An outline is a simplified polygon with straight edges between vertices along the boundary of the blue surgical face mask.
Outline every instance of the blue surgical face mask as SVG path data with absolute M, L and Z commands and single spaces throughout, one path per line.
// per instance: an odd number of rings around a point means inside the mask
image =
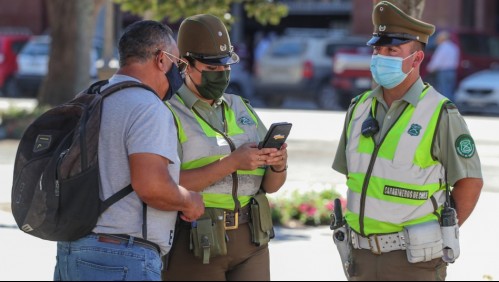
M 373 78 L 376 83 L 388 89 L 394 88 L 405 80 L 407 76 L 411 73 L 414 68 L 411 69 L 408 73 L 404 73 L 402 69 L 402 65 L 404 60 L 414 55 L 416 52 L 404 58 L 379 55 L 373 55 L 372 58 L 370 68 Z

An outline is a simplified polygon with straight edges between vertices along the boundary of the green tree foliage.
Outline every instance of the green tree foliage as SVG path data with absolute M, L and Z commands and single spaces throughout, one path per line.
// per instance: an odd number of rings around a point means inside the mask
M 179 0 L 175 1 L 169 0 L 114 0 L 114 2 L 121 4 L 121 10 L 129 12 L 149 19 L 160 20 L 167 18 L 169 22 L 175 22 L 192 15 L 204 13 L 212 14 L 222 19 L 228 26 L 235 21 L 234 17 L 225 17 L 226 14 L 230 12 L 231 5 L 235 3 L 241 3 L 244 7 L 249 17 L 255 18 L 255 20 L 263 25 L 275 25 L 279 23 L 281 19 L 287 15 L 288 11 L 288 7 L 284 4 L 276 3 L 271 0 Z

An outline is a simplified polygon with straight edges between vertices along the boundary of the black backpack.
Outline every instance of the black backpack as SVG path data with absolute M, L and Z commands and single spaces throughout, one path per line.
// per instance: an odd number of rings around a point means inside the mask
M 122 89 L 132 87 L 141 87 L 155 93 L 151 88 L 138 82 L 128 81 L 112 85 L 100 93 L 100 88 L 109 82 L 104 80 L 93 84 L 86 90 L 80 93 L 72 100 L 49 110 L 43 114 L 27 127 L 20 141 L 15 161 L 11 205 L 14 217 L 19 228 L 29 234 L 46 240 L 59 241 L 73 241 L 90 233 L 95 226 L 99 215 L 110 206 L 133 191 L 131 184 L 104 201 L 100 199 L 100 183 L 98 159 L 98 147 L 103 99 Z

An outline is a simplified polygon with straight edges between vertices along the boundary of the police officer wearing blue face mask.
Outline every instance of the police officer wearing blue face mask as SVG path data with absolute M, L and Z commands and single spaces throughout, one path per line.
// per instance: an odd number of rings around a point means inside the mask
M 269 194 L 278 191 L 286 180 L 287 144 L 282 145 L 281 150 L 268 148 L 258 149 L 257 144 L 265 137 L 267 129 L 249 103 L 238 95 L 225 93 L 230 79 L 230 66 L 239 62 L 239 56 L 234 52 L 225 24 L 218 18 L 207 13 L 186 18 L 181 24 L 178 33 L 178 46 L 181 59 L 187 61 L 187 66 L 181 66 L 186 82 L 167 103 L 175 118 L 178 131 L 178 151 L 181 162 L 180 185 L 192 191 L 201 192 L 206 206 L 205 214 L 193 224 L 180 217 L 177 227 L 173 245 L 162 278 L 173 282 L 180 280 L 224 281 L 246 280 L 263 281 L 270 280 L 268 239 L 272 238 L 270 208 L 262 190 Z
M 348 196 L 345 217 L 348 246 L 337 244 L 346 276 L 350 280 L 445 280 L 447 263 L 453 262 L 459 255 L 458 225 L 450 238 L 446 236 L 447 219 L 452 215 L 451 221 L 462 225 L 471 214 L 478 200 L 483 183 L 480 162 L 473 139 L 464 120 L 454 104 L 421 79 L 420 68 L 428 38 L 434 33 L 435 26 L 411 17 L 388 1 L 381 1 L 374 8 L 372 16 L 374 27 L 374 34 L 367 44 L 373 47 L 371 67 L 372 77 L 379 86 L 354 98 L 348 110 L 344 128 L 333 164 L 333 169 L 347 176 Z M 445 213 L 451 206 L 458 213 Z M 453 247 L 453 252 L 449 253 L 448 245 Z

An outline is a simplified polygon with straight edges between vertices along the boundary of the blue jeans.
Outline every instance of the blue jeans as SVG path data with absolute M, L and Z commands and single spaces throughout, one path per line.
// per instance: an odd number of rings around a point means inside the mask
M 158 252 L 148 248 L 143 247 L 132 242 L 117 244 L 106 243 L 98 241 L 98 236 L 92 234 L 75 241 L 69 242 L 58 242 L 57 247 L 57 263 L 55 268 L 54 277 L 54 281 L 87 280 L 100 281 L 111 280 L 126 281 L 124 280 L 145 281 L 161 281 L 161 272 L 162 264 L 160 256 Z
M 441 70 L 436 72 L 436 79 L 437 83 L 436 88 L 441 94 L 452 100 L 454 99 L 454 91 L 456 83 L 456 77 L 457 75 L 456 70 Z

